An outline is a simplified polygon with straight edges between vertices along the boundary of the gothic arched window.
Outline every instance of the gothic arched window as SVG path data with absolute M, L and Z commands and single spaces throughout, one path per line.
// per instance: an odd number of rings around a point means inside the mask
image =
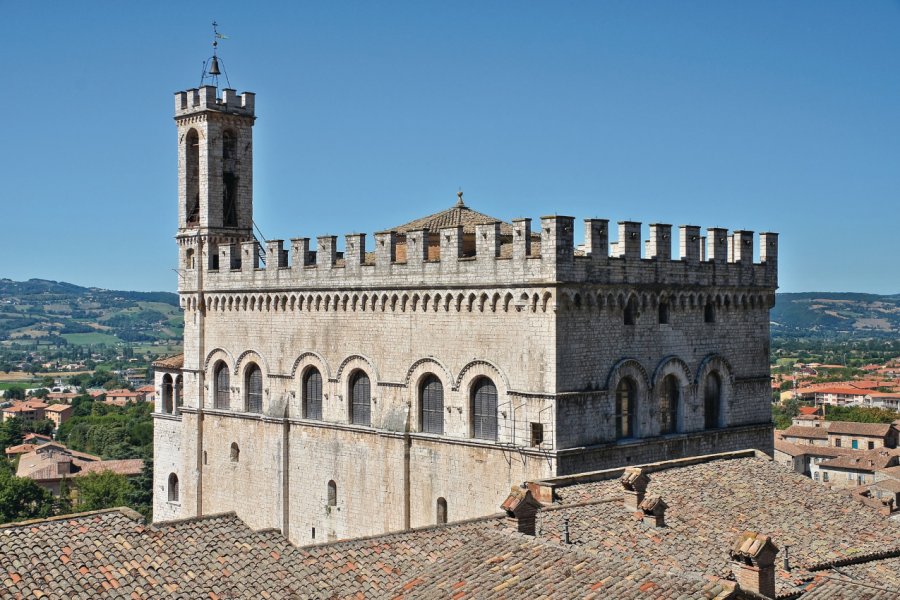
M 443 430 L 444 418 L 443 413 L 444 409 L 443 388 L 440 380 L 432 374 L 427 376 L 422 382 L 420 388 L 421 422 L 422 431 L 428 433 L 443 434 Z
M 255 364 L 251 364 L 247 369 L 245 377 L 246 408 L 248 412 L 255 413 L 262 413 L 263 380 L 261 369 Z
M 352 375 L 350 384 L 351 398 L 351 423 L 366 426 L 370 426 L 371 422 L 371 398 L 370 381 L 368 376 L 365 372 L 358 370 Z
M 327 506 L 333 507 L 337 505 L 337 488 L 336 483 L 332 480 L 330 480 L 327 485 Z
M 224 362 L 220 361 L 216 366 L 215 370 L 214 385 L 214 408 L 224 410 L 230 408 L 230 378 L 228 368 Z
M 174 395 L 175 413 L 180 415 L 180 409 L 183 405 L 183 379 L 182 375 L 177 375 L 175 379 L 174 386 Z
M 717 372 L 712 372 L 707 376 L 704 388 L 704 422 L 705 428 L 710 429 L 720 427 L 721 380 Z
M 239 462 L 240 456 L 240 450 L 238 444 L 235 442 L 233 442 L 230 447 L 230 462 Z
M 309 368 L 304 376 L 303 385 L 303 412 L 304 418 L 318 420 L 322 420 L 322 377 L 319 371 L 315 368 Z
M 622 439 L 635 437 L 636 395 L 636 387 L 632 379 L 626 377 L 621 380 L 616 388 L 615 399 L 615 411 L 616 439 Z
M 659 400 L 659 412 L 660 434 L 667 434 L 675 432 L 677 428 L 677 417 L 680 399 L 680 385 L 678 379 L 673 375 L 667 375 L 663 381 L 662 388 Z
M 498 406 L 498 395 L 496 387 L 488 377 L 481 377 L 473 384 L 471 397 L 473 426 L 473 437 L 480 439 L 497 440 L 498 428 L 497 410 Z

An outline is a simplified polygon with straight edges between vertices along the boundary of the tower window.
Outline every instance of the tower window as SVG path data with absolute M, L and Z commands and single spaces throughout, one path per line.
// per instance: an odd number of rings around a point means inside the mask
M 351 390 L 351 423 L 366 426 L 370 426 L 371 422 L 371 404 L 370 381 L 366 373 L 362 371 L 356 371 L 352 377 L 350 386 Z
M 177 474 L 171 473 L 168 478 L 168 502 L 179 502 L 179 484 Z
M 214 382 L 214 407 L 217 409 L 228 409 L 230 406 L 230 378 L 228 369 L 225 363 L 220 361 L 216 366 Z
M 337 488 L 336 483 L 332 480 L 330 480 L 327 485 L 327 506 L 331 507 L 335 507 L 337 504 Z
M 473 386 L 472 394 L 473 437 L 480 439 L 496 440 L 498 432 L 498 421 L 497 417 L 498 401 L 497 389 L 492 381 L 485 377 L 480 377 Z
M 239 462 L 240 454 L 240 450 L 238 444 L 233 442 L 230 448 L 230 462 Z
M 710 429 L 720 427 L 721 379 L 717 373 L 711 372 L 707 377 L 704 389 L 704 420 L 705 428 Z
M 624 314 L 624 325 L 635 325 L 637 317 L 637 304 L 636 300 L 632 296 L 628 301 L 625 307 Z
M 711 301 L 707 303 L 704 308 L 704 323 L 715 323 L 715 308 Z
M 420 387 L 421 419 L 422 431 L 428 433 L 443 434 L 443 422 L 444 418 L 443 413 L 444 405 L 442 384 L 438 378 L 433 375 L 429 375 L 423 381 Z
M 445 498 L 441 497 L 437 499 L 436 506 L 436 524 L 441 525 L 446 524 L 448 520 L 447 509 L 447 502 Z
M 660 433 L 664 435 L 675 432 L 677 428 L 677 416 L 680 397 L 680 386 L 677 378 L 673 375 L 668 375 L 663 381 L 659 404 Z
M 237 214 L 237 184 L 238 178 L 234 173 L 226 172 L 223 176 L 223 215 L 224 219 L 223 224 L 226 227 L 235 227 L 238 225 Z
M 659 324 L 669 324 L 669 306 L 668 302 L 660 302 L 658 309 L 658 320 Z
M 531 441 L 530 445 L 533 447 L 539 447 L 543 444 L 544 438 L 543 423 L 533 422 L 529 425 L 531 425 Z
M 186 226 L 193 227 L 199 225 L 200 216 L 199 197 L 200 178 L 199 169 L 199 135 L 195 129 L 190 129 L 186 135 L 185 158 L 185 203 L 185 210 Z
M 171 375 L 167 374 L 163 376 L 162 383 L 162 412 L 170 415 L 173 411 L 173 383 Z
M 630 378 L 623 378 L 619 383 L 616 389 L 615 398 L 615 409 L 616 439 L 622 439 L 634 437 L 635 433 L 636 393 L 636 386 Z
M 262 385 L 262 374 L 260 368 L 255 364 L 251 364 L 248 368 L 245 377 L 246 403 L 247 411 L 253 413 L 262 413 L 262 398 L 263 394 Z
M 322 377 L 319 371 L 314 368 L 309 368 L 305 375 L 303 386 L 303 410 L 304 418 L 318 420 L 322 420 Z

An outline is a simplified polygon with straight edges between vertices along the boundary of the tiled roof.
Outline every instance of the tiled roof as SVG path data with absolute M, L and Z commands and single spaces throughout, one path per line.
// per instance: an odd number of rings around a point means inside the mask
M 900 526 L 868 508 L 863 508 L 808 478 L 778 466 L 764 458 L 748 458 L 714 461 L 650 473 L 650 483 L 646 493 L 661 496 L 669 507 L 665 515 L 666 527 L 657 528 L 637 519 L 624 506 L 621 484 L 615 479 L 571 485 L 555 489 L 563 507 L 552 510 L 546 509 L 538 513 L 538 536 L 560 542 L 565 518 L 569 520 L 570 538 L 574 543 L 605 557 L 627 556 L 661 568 L 725 577 L 730 573 L 727 552 L 739 532 L 750 530 L 770 536 L 779 547 L 790 546 L 791 573 L 780 570 L 777 581 L 779 593 L 797 591 L 809 568 L 900 547 Z
M 45 412 L 63 412 L 72 411 L 75 409 L 71 405 L 59 404 L 49 405 L 45 410 Z
M 167 369 L 179 369 L 183 368 L 184 354 L 179 354 L 168 357 L 159 359 L 152 363 L 152 367 Z
M 819 408 L 816 406 L 800 406 L 798 410 L 799 410 L 800 415 L 810 416 L 813 415 L 817 415 L 819 412 Z
M 389 228 L 385 230 L 404 234 L 413 231 L 424 229 L 435 232 L 444 227 L 462 226 L 464 233 L 474 234 L 476 224 L 500 223 L 500 236 L 512 236 L 512 227 L 509 223 L 474 210 L 459 202 L 453 206 L 447 209 L 409 222 L 398 226 Z
M 80 471 L 75 475 L 84 475 L 90 473 L 98 473 L 106 471 L 111 471 L 117 474 L 129 476 L 138 475 L 143 471 L 144 461 L 140 459 L 125 459 L 123 460 L 111 460 L 88 462 L 80 464 Z
M 852 565 L 841 566 L 837 573 L 830 571 L 819 576 L 808 585 L 806 593 L 800 597 L 804 600 L 896 600 L 900 595 L 900 558 L 894 557 Z
M 523 596 L 543 598 L 726 598 L 734 584 L 661 571 L 635 560 L 599 560 L 592 553 L 539 540 L 499 526 L 500 519 L 490 518 L 459 524 L 305 548 L 292 547 L 276 530 L 253 532 L 231 513 L 149 526 L 144 526 L 133 511 L 118 509 L 82 515 L 0 527 L 0 582 L 10 594 L 31 597 L 36 589 L 57 598 L 123 597 L 132 598 L 513 598 Z
M 875 423 L 866 423 L 835 421 L 831 421 L 827 428 L 829 434 L 833 434 L 883 437 L 887 435 L 892 426 L 891 424 Z
M 820 467 L 845 469 L 859 471 L 873 472 L 880 469 L 897 465 L 898 457 L 900 454 L 900 450 L 894 450 L 882 448 L 869 451 L 863 451 L 827 460 L 820 463 Z
M 816 439 L 827 439 L 827 433 L 823 427 L 794 425 L 789 427 L 781 432 L 783 437 L 796 437 Z

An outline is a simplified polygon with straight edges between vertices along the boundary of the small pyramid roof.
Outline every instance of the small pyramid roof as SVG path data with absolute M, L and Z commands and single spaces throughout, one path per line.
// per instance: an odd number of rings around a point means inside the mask
M 499 219 L 473 210 L 464 203 L 460 194 L 459 201 L 448 209 L 423 217 L 419 218 L 399 226 L 388 228 L 383 231 L 394 231 L 401 234 L 424 229 L 434 232 L 446 227 L 462 226 L 464 233 L 475 234 L 475 226 L 481 224 L 500 223 L 501 236 L 512 236 L 512 225 Z

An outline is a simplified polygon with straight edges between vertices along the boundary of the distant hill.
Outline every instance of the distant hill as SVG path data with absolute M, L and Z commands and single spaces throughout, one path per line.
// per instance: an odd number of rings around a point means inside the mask
M 0 341 L 65 339 L 69 344 L 87 344 L 129 342 L 180 341 L 183 333 L 183 322 L 177 294 L 166 292 L 139 292 L 110 290 L 83 287 L 68 283 L 37 279 L 20 282 L 0 278 Z
M 804 293 L 780 293 L 776 295 L 776 304 L 770 315 L 772 336 L 777 337 L 796 337 L 819 338 L 827 337 L 878 338 L 900 338 L 900 294 L 890 295 L 880 295 L 859 293 L 808 292 Z

